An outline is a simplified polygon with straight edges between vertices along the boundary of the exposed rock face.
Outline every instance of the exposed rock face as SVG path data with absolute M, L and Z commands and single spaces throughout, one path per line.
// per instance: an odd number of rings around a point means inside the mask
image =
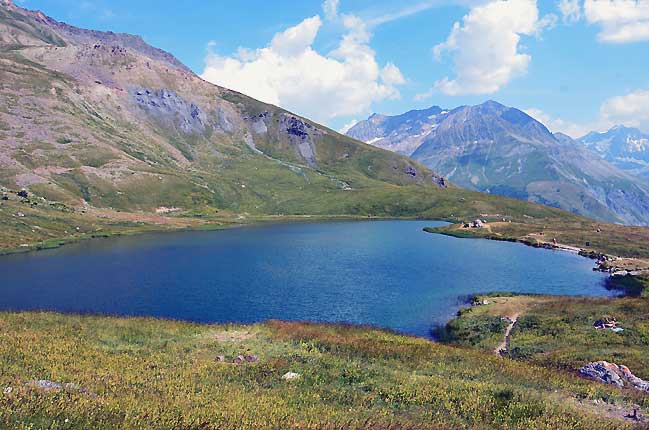
M 521 199 L 556 207 L 604 221 L 638 225 L 649 225 L 649 185 L 614 166 L 565 135 L 558 133 L 553 135 L 545 126 L 520 110 L 491 101 L 475 106 L 463 106 L 450 110 L 444 110 L 436 106 L 395 116 L 374 115 L 352 127 L 346 134 L 379 147 L 407 155 L 439 173 L 462 187 Z
M 185 100 L 174 92 L 164 89 L 154 90 L 143 88 L 134 88 L 130 91 L 136 105 L 147 112 L 149 115 L 158 120 L 163 124 L 175 126 L 185 133 L 189 134 L 193 133 L 200 134 L 204 132 L 208 123 L 207 115 L 196 105 Z
M 580 374 L 587 377 L 595 380 L 599 382 L 618 386 L 619 387 L 632 387 L 639 390 L 649 392 L 649 382 L 636 377 L 626 366 L 604 361 L 598 361 L 587 364 L 580 369 Z
M 286 114 L 281 116 L 279 130 L 279 134 L 286 134 L 290 143 L 295 146 L 300 157 L 311 167 L 316 167 L 317 163 L 314 143 L 316 138 L 325 134 L 316 127 L 296 116 Z
M 268 112 L 264 112 L 250 119 L 250 127 L 251 131 L 255 134 L 266 134 L 268 130 L 264 119 L 268 116 Z

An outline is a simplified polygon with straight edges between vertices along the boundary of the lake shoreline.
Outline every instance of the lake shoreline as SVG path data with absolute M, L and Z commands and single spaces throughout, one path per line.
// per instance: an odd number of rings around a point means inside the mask
M 1 270 L 6 273 L 2 290 L 5 295 L 3 309 L 101 313 L 112 315 L 144 315 L 198 322 L 231 322 L 250 323 L 272 319 L 368 324 L 428 338 L 431 326 L 449 321 L 470 295 L 487 291 L 542 292 L 557 295 L 611 295 L 604 288 L 604 274 L 594 272 L 588 261 L 576 256 L 564 256 L 513 244 L 481 242 L 466 243 L 423 234 L 422 227 L 447 224 L 428 220 L 354 219 L 338 219 L 325 221 L 312 218 L 268 220 L 263 224 L 230 225 L 222 233 L 202 234 L 175 230 L 173 235 L 149 234 L 104 241 L 86 241 L 64 249 L 0 259 Z M 473 270 L 462 276 L 463 261 L 467 253 L 478 257 Z M 531 259 L 555 268 L 554 272 L 537 270 L 527 264 Z
M 140 228 L 126 229 L 105 233 L 98 231 L 82 235 L 54 238 L 45 241 L 13 247 L 0 248 L 0 258 L 9 255 L 26 253 L 59 248 L 66 245 L 91 240 L 141 235 L 151 233 L 159 234 L 166 233 L 212 231 L 261 226 L 271 224 L 301 223 L 333 221 L 384 221 L 415 220 L 451 223 L 443 219 L 433 219 L 426 217 L 387 217 L 352 215 L 298 215 L 276 216 L 270 216 L 253 216 L 255 217 L 217 219 L 200 224 L 176 227 L 162 224 L 144 224 Z
M 427 227 L 422 230 L 428 233 L 443 235 L 460 239 L 480 239 L 518 243 L 535 248 L 566 252 L 579 255 L 586 258 L 597 261 L 593 270 L 609 274 L 611 279 L 618 277 L 632 277 L 642 278 L 649 277 L 649 268 L 645 268 L 638 270 L 628 270 L 623 266 L 619 266 L 611 263 L 620 260 L 626 260 L 625 258 L 607 253 L 590 250 L 570 245 L 559 243 L 553 243 L 534 241 L 527 238 L 508 236 L 500 236 L 493 234 L 477 234 L 470 230 L 452 229 L 458 225 L 451 225 L 444 227 Z M 647 264 L 641 260 L 641 264 Z

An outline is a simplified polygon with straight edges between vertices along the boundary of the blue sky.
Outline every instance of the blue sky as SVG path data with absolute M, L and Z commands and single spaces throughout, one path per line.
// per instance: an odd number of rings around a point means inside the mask
M 451 107 L 493 99 L 525 110 L 553 129 L 576 136 L 590 129 L 604 129 L 619 122 L 649 130 L 649 0 L 616 0 L 610 1 L 576 0 L 416 0 L 407 2 L 391 0 L 242 1 L 98 0 L 25 0 L 16 2 L 29 9 L 38 9 L 55 18 L 80 27 L 141 34 L 147 42 L 170 52 L 204 78 L 282 106 L 339 129 L 354 120 L 363 119 L 373 112 L 394 113 L 436 105 Z

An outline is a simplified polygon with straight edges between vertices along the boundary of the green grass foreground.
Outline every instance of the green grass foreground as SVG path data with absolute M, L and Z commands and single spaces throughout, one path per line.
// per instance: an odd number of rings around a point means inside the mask
M 579 378 L 574 374 L 504 359 L 476 350 L 439 344 L 368 328 L 275 322 L 249 326 L 201 325 L 163 320 L 61 315 L 50 313 L 1 313 L 0 326 L 0 429 L 430 429 L 612 429 L 633 428 L 634 423 L 592 407 L 597 402 L 605 402 L 626 411 L 635 403 L 648 406 L 646 397 Z M 72 386 L 47 390 L 33 385 L 35 380 L 47 380 Z M 257 362 L 233 364 L 237 355 L 258 355 Z M 302 377 L 289 381 L 281 379 L 286 372 L 296 372 Z

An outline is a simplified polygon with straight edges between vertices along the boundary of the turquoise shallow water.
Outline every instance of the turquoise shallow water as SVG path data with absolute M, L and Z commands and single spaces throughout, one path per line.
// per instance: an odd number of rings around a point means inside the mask
M 186 232 L 151 234 L 80 242 L 57 249 L 0 258 L 0 310 L 42 310 L 152 316 L 203 322 L 256 322 L 268 319 L 301 320 L 369 324 L 420 336 L 429 336 L 431 327 L 449 320 L 470 294 L 492 291 L 603 296 L 613 294 L 605 288 L 605 275 L 592 271 L 593 261 L 569 253 L 537 249 L 514 243 L 461 239 L 425 233 L 421 228 L 442 224 L 436 221 L 350 221 L 269 225 L 211 232 Z

